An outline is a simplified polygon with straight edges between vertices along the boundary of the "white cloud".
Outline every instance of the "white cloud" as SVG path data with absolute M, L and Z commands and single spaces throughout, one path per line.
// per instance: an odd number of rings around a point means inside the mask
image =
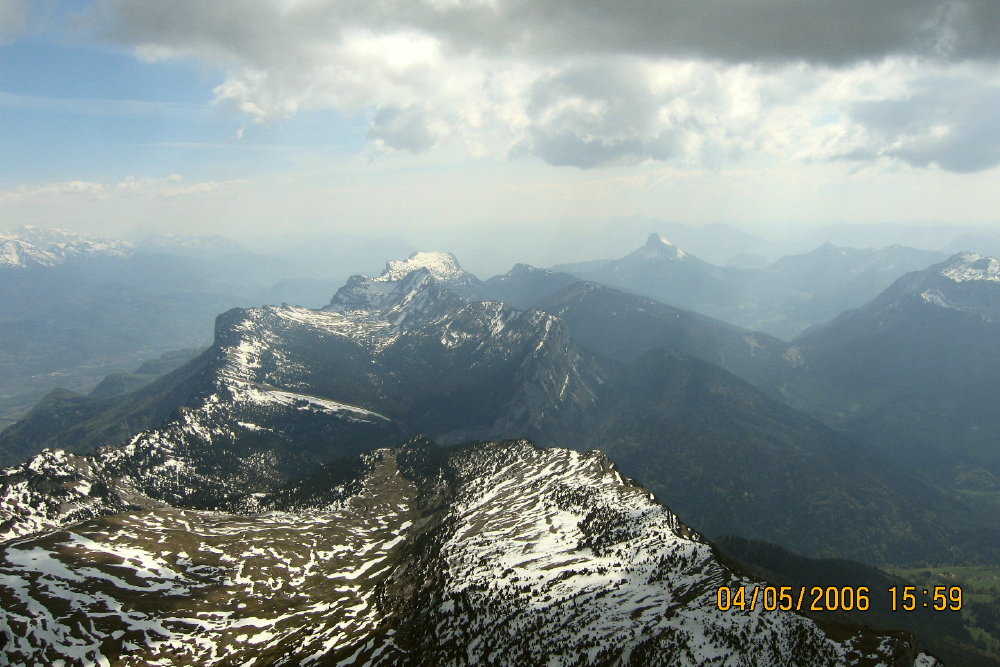
M 64 196 L 78 197 L 82 196 L 93 199 L 104 198 L 108 190 L 104 184 L 92 182 L 74 180 L 30 186 L 24 185 L 11 189 L 0 191 L 0 202 L 17 202 L 26 200 L 48 198 Z
M 77 180 L 31 185 L 23 185 L 7 190 L 0 190 L 0 203 L 42 202 L 65 201 L 69 199 L 83 199 L 92 201 L 105 200 L 117 200 L 122 198 L 137 197 L 147 198 L 151 197 L 172 198 L 203 194 L 241 185 L 247 181 L 241 180 L 186 182 L 180 174 L 171 174 L 164 177 L 154 178 L 138 178 L 131 175 L 116 182 L 105 183 Z
M 258 0 L 235 12 L 223 4 L 182 0 L 168 4 L 99 0 L 92 18 L 107 37 L 131 45 L 143 60 L 192 58 L 215 65 L 226 73 L 214 96 L 257 122 L 270 122 L 318 108 L 370 113 L 369 139 L 377 150 L 418 153 L 459 149 L 471 155 L 534 156 L 550 164 L 589 167 L 658 161 L 685 168 L 717 167 L 762 161 L 893 160 L 956 171 L 984 170 L 1000 162 L 1000 130 L 989 119 L 995 106 L 994 83 L 969 76 L 978 61 L 996 60 L 1000 46 L 991 36 L 1000 25 L 1000 4 L 986 0 L 844 0 L 838 3 L 803 3 L 797 0 L 619 2 L 588 3 L 586 12 L 569 0 L 499 0 L 468 2 L 447 0 L 325 1 Z M 908 117 L 906 134 L 879 119 L 890 113 Z M 960 97 L 945 92 L 962 88 Z

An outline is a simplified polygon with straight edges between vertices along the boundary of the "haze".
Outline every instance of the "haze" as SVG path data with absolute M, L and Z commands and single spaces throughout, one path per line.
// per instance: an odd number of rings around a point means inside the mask
M 827 240 L 870 246 L 883 241 L 939 249 L 970 229 L 995 226 L 1000 205 L 997 43 L 1000 9 L 989 0 L 808 3 L 787 0 L 725 2 L 445 2 L 434 0 L 377 3 L 271 0 L 249 3 L 0 0 L 0 226 L 51 225 L 128 239 L 163 233 L 224 234 L 257 248 L 309 239 L 348 243 L 366 239 L 415 248 L 439 247 L 453 251 L 475 272 L 504 272 L 514 260 L 547 264 L 620 254 L 640 244 L 643 234 L 675 225 L 732 224 L 778 246 L 768 259 Z M 906 222 L 906 226 L 849 236 L 822 230 L 829 225 Z

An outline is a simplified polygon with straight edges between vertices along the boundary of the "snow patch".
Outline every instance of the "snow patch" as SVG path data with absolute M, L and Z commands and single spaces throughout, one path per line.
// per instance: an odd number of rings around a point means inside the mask
M 1000 282 L 1000 259 L 980 255 L 976 253 L 963 253 L 951 259 L 941 271 L 941 275 L 957 283 L 977 281 Z
M 434 278 L 445 281 L 451 280 L 462 277 L 465 273 L 452 253 L 434 251 L 413 252 L 406 260 L 390 260 L 382 274 L 372 280 L 378 282 L 385 282 L 401 280 L 411 273 L 422 268 L 427 269 Z

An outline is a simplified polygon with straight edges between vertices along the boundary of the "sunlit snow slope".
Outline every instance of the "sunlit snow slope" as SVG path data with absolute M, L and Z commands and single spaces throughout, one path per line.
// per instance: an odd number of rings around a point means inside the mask
M 314 664 L 579 664 L 750 664 L 788 665 L 917 664 L 908 639 L 862 632 L 835 641 L 811 621 L 790 613 L 717 611 L 714 588 L 751 584 L 720 565 L 707 544 L 643 489 L 620 475 L 602 454 L 537 448 L 526 442 L 487 443 L 444 453 L 418 440 L 399 449 L 378 451 L 362 457 L 355 476 L 343 478 L 328 470 L 303 483 L 255 498 L 261 511 L 239 514 L 160 507 L 84 521 L 46 534 L 11 541 L 0 547 L 0 651 L 9 664 L 221 665 Z

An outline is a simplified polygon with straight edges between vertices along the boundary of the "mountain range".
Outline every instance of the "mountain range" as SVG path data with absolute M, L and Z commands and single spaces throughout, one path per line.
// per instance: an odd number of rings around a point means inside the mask
M 111 376 L 88 396 L 56 392 L 0 437 L 0 511 L 0 596 L 7 632 L 0 631 L 0 651 L 15 663 L 54 657 L 229 665 L 258 656 L 270 664 L 356 659 L 373 664 L 428 664 L 516 655 L 526 665 L 587 653 L 590 661 L 699 664 L 728 654 L 774 664 L 934 664 L 911 635 L 879 633 L 822 617 L 753 615 L 755 630 L 710 605 L 717 585 L 760 576 L 720 556 L 707 541 L 729 535 L 774 542 L 812 556 L 846 556 L 873 563 L 992 562 L 1000 545 L 990 499 L 997 470 L 988 389 L 1000 351 L 995 349 L 1000 261 L 966 253 L 898 278 L 876 298 L 789 342 L 573 274 L 518 265 L 506 274 L 481 282 L 448 253 L 421 252 L 388 263 L 381 275 L 351 277 L 322 310 L 288 305 L 230 309 L 217 318 L 213 344 L 202 352 L 179 353 L 128 376 Z M 697 274 L 735 275 L 696 259 L 657 236 L 616 267 L 597 263 L 587 271 L 701 289 Z M 859 275 L 893 275 L 875 256 L 820 248 L 828 266 L 862 266 Z M 780 263 L 784 272 L 831 283 L 830 271 L 807 259 Z M 98 626 L 65 619 L 104 618 Z M 318 583 L 343 580 L 333 591 Z
M 660 234 L 651 234 L 643 246 L 622 258 L 556 266 L 553 270 L 650 297 L 663 303 L 713 316 L 728 322 L 790 340 L 810 327 L 828 321 L 845 310 L 858 307 L 869 301 L 906 273 L 923 269 L 946 258 L 942 253 L 898 246 L 875 249 L 838 247 L 828 243 L 808 253 L 783 257 L 765 267 L 753 268 L 712 265 L 677 247 Z
M 42 228 L 26 225 L 11 233 L 0 232 L 0 270 L 26 269 L 33 267 L 49 267 L 75 260 L 79 260 L 91 257 L 125 257 L 131 255 L 134 250 L 133 244 L 122 241 L 97 239 L 85 237 L 66 230 L 55 228 Z
M 628 357 L 663 342 L 666 347 L 684 345 L 686 352 L 731 371 L 778 399 L 817 418 L 937 485 L 960 494 L 986 512 L 998 507 L 1000 460 L 994 434 L 998 427 L 989 389 L 1000 372 L 996 325 L 1000 290 L 996 259 L 965 251 L 936 262 L 934 253 L 896 247 L 879 250 L 850 250 L 827 245 L 803 256 L 783 258 L 763 271 L 742 271 L 743 286 L 736 289 L 767 291 L 766 284 L 813 295 L 796 308 L 784 308 L 786 322 L 799 317 L 797 329 L 823 316 L 830 319 L 812 324 L 790 342 L 717 324 L 714 328 L 681 326 L 695 316 L 636 296 L 625 298 L 594 287 L 579 292 L 604 295 L 601 301 L 591 295 L 593 314 L 574 327 L 575 338 L 591 349 L 606 349 L 611 356 Z M 670 279 L 670 271 L 702 271 L 703 265 L 654 236 L 647 243 L 646 250 L 603 266 L 597 277 L 612 283 L 618 267 L 629 266 L 631 290 L 662 293 L 681 288 Z M 741 301 L 745 320 L 755 321 L 764 312 L 747 299 Z M 573 324 L 579 315 L 556 306 L 551 310 Z M 752 357 L 738 341 L 754 340 Z M 886 288 L 862 302 L 865 293 L 884 284 Z M 704 284 L 715 285 L 718 271 L 707 274 Z M 728 331 L 729 346 L 721 343 L 720 332 Z M 701 305 L 701 311 L 724 310 Z
M 390 262 L 378 277 L 351 277 L 322 311 L 284 305 L 232 310 L 217 318 L 215 344 L 188 364 L 133 393 L 115 397 L 52 428 L 27 420 L 3 433 L 0 442 L 11 462 L 50 442 L 82 454 L 113 441 L 158 442 L 209 452 L 225 441 L 238 456 L 220 463 L 243 484 L 259 484 L 261 492 L 318 464 L 423 432 L 444 444 L 479 439 L 526 437 L 542 444 L 601 449 L 655 492 L 673 499 L 678 510 L 710 535 L 736 534 L 779 542 L 808 554 L 849 556 L 877 562 L 946 559 L 960 553 L 990 557 L 996 541 L 960 502 L 908 474 L 859 443 L 778 400 L 779 387 L 768 393 L 754 386 L 801 374 L 800 361 L 776 340 L 594 284 L 574 284 L 553 293 L 541 309 L 518 310 L 501 302 L 470 299 L 459 292 L 486 289 L 446 253 L 417 253 L 404 262 Z M 212 472 L 195 467 L 187 471 L 206 494 Z M 632 351 L 607 352 L 603 340 L 613 340 Z M 795 512 L 785 512 L 789 497 L 798 499 Z

